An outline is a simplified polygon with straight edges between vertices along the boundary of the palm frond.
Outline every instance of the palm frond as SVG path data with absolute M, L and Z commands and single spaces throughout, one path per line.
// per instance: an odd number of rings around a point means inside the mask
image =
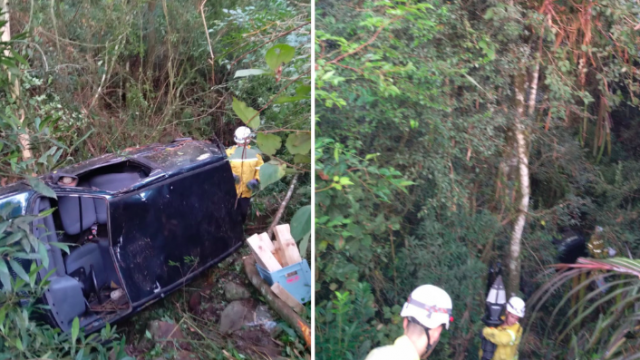
M 571 280 L 591 272 L 591 276 L 583 277 L 579 283 L 563 295 L 549 318 L 543 319 L 546 327 L 544 338 L 549 340 L 551 335 L 556 342 L 568 341 L 568 349 L 574 348 L 577 354 L 578 349 L 582 352 L 596 352 L 604 359 L 640 359 L 640 355 L 637 351 L 639 340 L 627 338 L 627 334 L 634 331 L 640 321 L 640 312 L 636 312 L 632 305 L 640 301 L 640 260 L 621 258 L 602 259 L 579 258 L 576 264 L 559 264 L 552 267 L 559 271 L 530 297 L 528 302 L 533 308 L 532 315 L 527 322 L 526 333 L 529 333 L 542 306 L 559 290 Z M 594 271 L 600 279 L 608 279 L 605 292 L 600 288 L 591 289 L 584 295 L 585 291 L 595 280 Z M 576 294 L 580 294 L 579 301 L 566 309 L 567 304 Z M 559 314 L 563 315 L 557 320 Z

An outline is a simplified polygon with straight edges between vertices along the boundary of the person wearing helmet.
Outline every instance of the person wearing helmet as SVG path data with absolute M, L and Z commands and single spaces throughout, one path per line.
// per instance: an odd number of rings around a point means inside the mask
M 433 350 L 439 340 L 443 328 L 449 329 L 449 325 L 452 320 L 452 301 L 449 295 L 441 288 L 431 285 L 422 285 L 414 290 L 404 305 L 400 315 L 403 319 L 404 335 L 395 340 L 394 344 L 374 349 L 369 353 L 365 360 L 416 360 L 427 357 Z
M 498 327 L 485 327 L 482 332 L 483 336 L 488 340 L 497 346 L 492 360 L 514 360 L 518 358 L 518 347 L 521 340 L 523 330 L 518 321 L 525 316 L 525 303 L 520 297 L 511 297 L 506 305 L 506 312 L 503 324 Z M 482 358 L 482 351 L 480 351 L 480 358 Z
M 256 149 L 252 149 L 249 144 L 251 139 L 252 133 L 250 128 L 243 126 L 238 128 L 235 132 L 234 138 L 236 145 L 226 150 L 227 155 L 229 159 L 234 177 L 238 199 L 237 207 L 241 215 L 242 221 L 244 223 L 250 210 L 252 193 L 259 189 L 259 183 L 260 179 L 259 174 L 260 167 L 264 162 L 260 154 Z

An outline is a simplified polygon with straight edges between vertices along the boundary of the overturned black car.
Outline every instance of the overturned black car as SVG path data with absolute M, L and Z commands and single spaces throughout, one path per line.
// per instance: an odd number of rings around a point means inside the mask
M 243 230 L 240 215 L 235 209 L 236 193 L 233 175 L 223 147 L 218 143 L 180 139 L 168 145 L 153 145 L 128 150 L 121 154 L 108 154 L 51 173 L 41 178 L 56 192 L 57 200 L 43 196 L 23 182 L 0 188 L 0 206 L 14 206 L 11 216 L 38 214 L 49 209 L 55 209 L 54 213 L 34 222 L 33 233 L 45 243 L 50 262 L 39 274 L 41 278 L 53 270 L 49 285 L 42 300 L 50 308 L 44 316 L 51 325 L 68 332 L 74 318 L 78 317 L 87 334 L 130 315 L 179 288 L 198 274 L 232 254 L 243 242 Z M 69 254 L 49 243 L 73 243 Z

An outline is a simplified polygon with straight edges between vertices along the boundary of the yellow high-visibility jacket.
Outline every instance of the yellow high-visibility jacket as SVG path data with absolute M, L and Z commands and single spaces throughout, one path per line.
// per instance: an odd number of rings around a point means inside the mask
M 483 336 L 488 340 L 497 345 L 497 347 L 492 360 L 518 360 L 518 347 L 522 337 L 522 332 L 523 330 L 519 323 L 516 324 L 509 326 L 502 325 L 496 328 L 490 327 L 485 327 L 482 332 Z M 482 356 L 482 350 L 480 350 L 480 359 Z
M 364 360 L 419 360 L 420 357 L 413 344 L 409 338 L 404 335 L 395 340 L 393 345 L 386 346 L 373 349 Z
M 244 148 L 240 146 L 234 146 L 226 150 L 227 155 L 229 159 L 232 170 L 234 174 L 240 177 L 240 182 L 236 186 L 237 194 L 241 197 L 251 197 L 252 191 L 247 187 L 247 183 L 253 179 L 260 180 L 259 173 L 260 168 L 264 163 L 263 159 L 258 151 L 248 146 Z

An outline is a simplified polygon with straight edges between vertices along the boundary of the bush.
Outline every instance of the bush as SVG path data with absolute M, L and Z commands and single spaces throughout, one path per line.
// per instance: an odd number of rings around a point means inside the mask
M 11 207 L 4 207 L 0 212 L 0 276 L 3 286 L 0 292 L 0 359 L 14 360 L 29 359 L 108 359 L 111 353 L 117 360 L 132 359 L 124 353 L 124 338 L 119 342 L 114 342 L 118 337 L 115 331 L 109 324 L 98 333 L 87 335 L 79 327 L 79 319 L 75 319 L 70 333 L 63 333 L 58 329 L 42 322 L 41 319 L 48 307 L 42 304 L 41 298 L 48 285 L 48 278 L 54 271 L 41 278 L 39 271 L 48 264 L 48 258 L 42 242 L 31 234 L 32 223 L 35 219 L 48 215 L 44 213 L 37 216 L 21 216 L 10 218 Z

